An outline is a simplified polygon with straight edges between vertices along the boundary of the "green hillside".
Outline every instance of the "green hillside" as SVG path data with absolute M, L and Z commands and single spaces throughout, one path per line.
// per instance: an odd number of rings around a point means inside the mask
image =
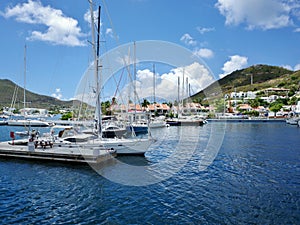
M 264 89 L 277 87 L 290 89 L 294 91 L 299 89 L 300 79 L 300 71 L 294 72 L 281 67 L 264 65 L 256 65 L 244 69 L 235 71 L 221 79 L 215 82 L 203 90 L 196 94 L 190 97 L 195 100 L 203 99 L 207 97 L 219 97 L 227 93 L 237 91 L 255 91 Z M 251 75 L 253 80 L 251 85 Z
M 5 79 L 0 79 L 0 109 L 4 106 L 9 107 L 11 104 L 15 89 L 16 91 L 16 108 L 19 104 L 22 109 L 23 105 L 24 88 L 23 90 L 23 88 L 16 85 L 16 84 L 9 80 Z M 39 108 L 52 109 L 56 107 L 61 107 L 59 108 L 67 107 L 67 108 L 72 106 L 74 102 L 70 101 L 61 101 L 55 98 L 43 95 L 36 94 L 29 91 L 26 91 L 26 102 L 30 102 L 29 106 L 27 107 Z

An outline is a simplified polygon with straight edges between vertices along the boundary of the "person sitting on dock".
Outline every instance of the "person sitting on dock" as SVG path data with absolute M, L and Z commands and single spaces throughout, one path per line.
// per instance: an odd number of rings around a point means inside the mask
M 37 139 L 38 139 L 37 134 L 38 134 L 36 130 L 32 130 L 30 134 L 30 138 L 29 141 L 31 142 Z

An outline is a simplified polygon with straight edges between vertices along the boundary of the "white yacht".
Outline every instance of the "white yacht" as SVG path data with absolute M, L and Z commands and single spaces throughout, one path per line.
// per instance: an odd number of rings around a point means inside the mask
M 7 121 L 7 125 L 12 126 L 27 126 L 42 127 L 46 127 L 50 125 L 48 122 L 39 120 L 22 119 L 10 119 L 8 120 Z

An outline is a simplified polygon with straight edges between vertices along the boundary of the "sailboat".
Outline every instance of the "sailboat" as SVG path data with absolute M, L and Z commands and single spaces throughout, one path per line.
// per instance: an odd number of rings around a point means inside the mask
M 26 106 L 26 52 L 27 48 L 25 44 L 24 49 L 24 86 L 23 91 L 24 89 L 23 100 L 23 104 L 24 109 L 23 113 L 24 119 L 11 119 L 7 120 L 7 125 L 12 126 L 24 126 L 32 127 L 30 126 L 39 127 L 46 127 L 50 125 L 48 122 L 34 119 L 34 120 L 26 118 L 26 114 L 25 110 Z
M 99 73 L 98 68 L 101 67 L 98 63 L 99 63 L 99 51 L 100 17 L 100 13 L 101 7 L 99 6 L 98 24 L 97 47 L 97 51 L 95 51 L 95 44 L 93 44 L 94 60 L 94 71 L 96 79 L 97 89 L 96 87 L 97 92 L 96 107 L 96 113 L 98 124 L 97 123 L 98 133 L 98 137 L 92 140 L 93 143 L 115 149 L 118 155 L 144 155 L 150 146 L 154 141 L 154 140 L 149 134 L 147 138 L 139 138 L 135 137 L 129 138 L 113 138 L 115 139 L 107 138 L 102 138 L 102 120 L 100 100 L 101 100 L 101 88 L 103 84 L 99 83 L 99 80 L 102 81 L 102 78 L 98 79 L 99 77 Z M 93 23 L 94 25 L 93 9 L 92 3 L 90 0 L 91 21 L 92 27 L 93 43 L 95 43 L 94 32 L 95 34 Z
M 182 105 L 182 109 L 184 105 L 183 97 L 184 95 L 184 86 L 185 88 L 184 79 L 184 68 L 183 70 L 183 76 L 182 81 L 183 79 L 182 90 L 182 96 L 181 103 L 180 102 L 180 77 L 178 77 L 178 98 L 177 96 L 178 102 L 177 111 L 178 117 L 174 119 L 169 119 L 165 122 L 170 126 L 201 126 L 205 123 L 203 119 L 197 117 L 191 116 L 183 116 L 182 114 L 182 110 L 180 107 L 180 105 Z M 188 87 L 188 77 L 186 80 L 186 87 Z M 188 95 L 189 97 L 189 92 Z
M 153 64 L 153 99 L 154 113 L 154 117 L 156 114 L 157 110 L 157 106 L 158 106 L 156 102 L 156 77 L 155 68 L 155 64 Z M 150 128 L 158 128 L 167 127 L 167 123 L 162 119 L 157 119 L 156 117 L 153 118 L 151 119 L 149 125 Z
M 117 138 L 119 137 L 111 138 L 103 138 L 103 128 L 101 106 L 101 98 L 102 80 L 99 74 L 99 70 L 102 66 L 99 65 L 99 45 L 100 23 L 100 12 L 101 8 L 99 5 L 98 14 L 98 23 L 97 46 L 95 43 L 95 30 L 94 26 L 93 5 L 92 1 L 89 1 L 90 5 L 91 18 L 92 40 L 92 45 L 94 60 L 94 74 L 96 86 L 96 98 L 95 117 L 95 121 L 96 135 L 89 135 L 88 140 L 80 143 L 82 145 L 103 146 L 109 149 L 114 149 L 118 155 L 144 155 L 149 148 L 151 144 L 155 141 L 148 133 L 148 138 L 139 138 L 135 136 L 128 138 Z M 71 142 L 75 143 L 78 141 L 83 141 L 77 138 L 83 135 L 79 133 L 72 136 L 65 136 L 59 138 L 59 142 L 63 143 L 66 142 Z

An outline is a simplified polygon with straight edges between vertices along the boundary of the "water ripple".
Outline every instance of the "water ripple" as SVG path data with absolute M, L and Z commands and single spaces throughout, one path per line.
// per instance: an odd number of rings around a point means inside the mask
M 88 166 L 82 165 L 68 165 L 57 163 L 36 163 L 19 160 L 8 160 L 0 159 L 0 224 L 7 224 L 299 224 L 300 218 L 300 176 L 299 129 L 276 124 L 233 124 L 228 125 L 224 142 L 216 159 L 206 170 L 200 171 L 199 164 L 210 134 L 210 124 L 201 128 L 199 145 L 189 161 L 180 171 L 172 177 L 159 183 L 142 187 L 126 186 L 112 182 L 100 176 Z M 134 165 L 150 165 L 155 164 L 167 158 L 172 152 L 177 142 L 176 138 L 179 132 L 175 132 L 177 128 L 166 129 L 163 138 L 146 154 L 146 159 L 136 158 L 123 158 L 122 161 Z M 125 180 L 139 175 L 132 172 L 121 174 Z M 108 165 L 107 170 L 113 171 L 118 165 Z M 161 171 L 168 172 L 168 166 Z

